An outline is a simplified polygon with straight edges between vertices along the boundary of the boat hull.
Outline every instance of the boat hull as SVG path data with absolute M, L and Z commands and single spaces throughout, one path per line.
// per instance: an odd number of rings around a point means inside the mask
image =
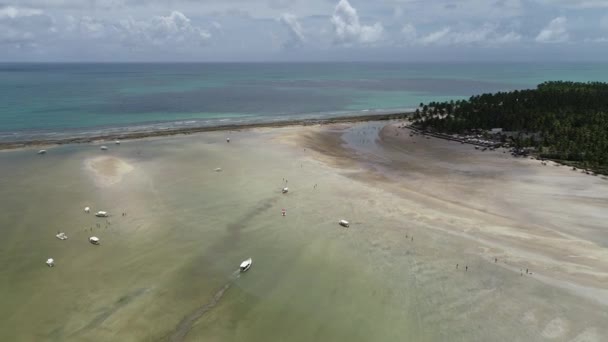
M 243 261 L 240 265 L 240 270 L 241 272 L 245 272 L 251 268 L 252 263 L 252 259 L 250 259 Z

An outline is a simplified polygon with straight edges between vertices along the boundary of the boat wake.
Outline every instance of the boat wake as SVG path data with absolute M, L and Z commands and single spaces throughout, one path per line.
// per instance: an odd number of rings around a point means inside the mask
M 213 309 L 217 305 L 224 295 L 232 285 L 240 276 L 240 270 L 236 270 L 230 277 L 228 282 L 215 293 L 209 302 L 200 307 L 183 318 L 177 326 L 174 332 L 169 336 L 168 341 L 173 342 L 178 342 L 183 341 L 192 328 L 195 322 L 196 322 L 208 312 Z
M 85 326 L 72 333 L 71 336 L 77 335 L 84 331 L 89 331 L 98 327 L 118 311 L 126 306 L 150 290 L 146 288 L 141 288 L 133 291 L 121 297 L 110 307 L 106 308 L 102 311 L 96 316 Z

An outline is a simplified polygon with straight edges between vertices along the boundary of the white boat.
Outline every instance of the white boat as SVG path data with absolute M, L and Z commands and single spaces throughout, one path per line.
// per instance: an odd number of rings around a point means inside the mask
M 217 168 L 213 170 L 216 172 L 221 172 L 222 170 L 222 168 Z
M 118 140 L 116 140 L 115 143 L 116 145 L 120 145 L 121 142 Z
M 67 240 L 68 238 L 68 236 L 63 232 L 58 232 L 60 233 L 56 234 L 56 238 L 60 239 L 61 240 Z
M 252 263 L 252 259 L 250 258 L 244 261 L 240 264 L 240 271 L 242 272 L 246 272 L 251 267 Z
M 41 151 L 40 149 L 37 153 L 37 154 L 42 155 L 42 154 L 46 154 L 47 151 L 43 149 Z
M 344 227 L 349 227 L 349 222 L 345 220 L 341 220 L 340 219 L 339 224 Z
M 89 213 L 90 212 L 90 208 L 89 207 L 85 207 L 84 210 L 85 213 Z
M 284 187 L 282 190 L 282 192 L 283 194 L 288 193 L 289 190 L 288 187 Z
M 107 212 L 103 211 L 98 211 L 95 215 L 95 216 L 100 217 L 107 217 L 109 216 Z
M 54 259 L 52 258 L 48 258 L 46 262 L 47 266 L 52 267 L 54 266 Z
M 108 150 L 108 147 L 104 145 L 105 146 L 101 146 L 100 148 L 103 152 L 104 151 Z
M 93 236 L 89 238 L 89 242 L 92 244 L 97 245 L 99 245 L 100 241 L 101 240 L 97 237 Z

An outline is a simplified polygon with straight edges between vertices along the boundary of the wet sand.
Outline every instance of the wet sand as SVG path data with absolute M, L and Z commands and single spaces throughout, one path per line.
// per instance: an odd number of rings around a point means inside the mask
M 608 243 L 607 231 L 608 181 L 559 167 L 541 166 L 540 162 L 513 158 L 499 151 L 485 153 L 457 143 L 409 136 L 408 131 L 380 122 L 299 127 L 260 128 L 231 133 L 231 143 L 225 142 L 225 131 L 127 141 L 104 152 L 93 144 L 56 146 L 40 157 L 31 148 L 0 153 L 0 205 L 7 214 L 0 218 L 3 235 L 0 245 L 0 290 L 7 295 L 0 312 L 0 340 L 99 341 L 277 341 L 371 341 L 413 340 L 418 341 L 601 341 L 607 339 Z M 110 212 L 111 217 L 101 220 L 81 211 L 85 206 Z M 250 256 L 255 262 L 250 271 L 235 277 L 238 264 Z M 94 234 L 102 239 L 100 247 L 89 244 L 87 238 Z M 60 229 L 70 237 L 62 242 L 53 236 Z M 351 221 L 350 229 L 341 228 L 337 223 L 341 218 Z M 57 260 L 54 269 L 43 265 L 48 256 Z M 291 188 L 287 195 L 280 194 L 283 186 Z
M 412 114 L 412 112 L 395 112 L 392 113 L 346 116 L 312 119 L 302 119 L 282 120 L 244 124 L 234 124 L 210 126 L 197 126 L 181 128 L 174 128 L 123 132 L 119 133 L 97 133 L 87 134 L 75 137 L 52 138 L 44 139 L 0 142 L 0 151 L 37 146 L 43 148 L 55 145 L 89 143 L 131 139 L 129 140 L 156 137 L 163 137 L 177 135 L 187 135 L 196 133 L 209 132 L 243 130 L 261 128 L 278 128 L 292 126 L 300 126 L 330 124 L 341 123 L 348 123 L 391 120 L 401 118 Z
M 538 333 L 525 336 L 526 340 L 554 339 L 600 341 L 608 336 L 604 328 L 591 326 L 589 321 L 605 319 L 608 300 L 608 242 L 608 183 L 606 179 L 573 172 L 570 168 L 553 163 L 544 167 L 540 161 L 523 158 L 514 158 L 502 150 L 481 152 L 470 145 L 422 136 L 410 135 L 411 131 L 399 124 L 364 126 L 343 126 L 321 132 L 312 130 L 301 136 L 300 144 L 317 152 L 321 161 L 331 154 L 335 165 L 351 171 L 348 176 L 387 191 L 403 200 L 399 213 L 407 223 L 451 238 L 453 242 L 442 247 L 442 253 L 461 269 L 469 264 L 467 276 L 482 282 L 496 281 L 493 272 L 504 271 L 533 285 L 512 285 L 517 294 L 512 298 L 472 300 L 471 305 L 486 306 L 488 316 L 503 306 L 527 301 L 536 303 L 518 314 Z M 503 286 L 494 283 L 487 291 L 501 291 Z M 429 246 L 417 239 L 419 250 Z M 537 319 L 540 314 L 548 316 L 544 321 Z M 476 295 L 484 294 L 484 289 L 478 289 Z M 553 297 L 549 293 L 561 293 Z
M 125 175 L 133 171 L 133 166 L 123 159 L 111 156 L 100 156 L 87 159 L 84 162 L 85 167 L 91 174 L 96 184 L 101 187 L 110 186 L 120 182 Z

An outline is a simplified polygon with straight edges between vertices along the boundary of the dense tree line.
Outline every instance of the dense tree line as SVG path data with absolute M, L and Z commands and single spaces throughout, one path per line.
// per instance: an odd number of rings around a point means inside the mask
M 587 83 L 567 82 L 545 82 L 533 89 L 472 96 L 469 100 L 442 102 L 433 102 L 421 105 L 412 118 L 413 124 L 423 129 L 446 133 L 465 133 L 473 129 L 486 129 L 499 128 L 516 134 L 505 135 L 502 139 L 509 139 L 518 147 L 528 146 L 537 148 L 538 152 L 544 157 L 572 162 L 604 172 L 608 169 L 608 83 L 591 82 Z

